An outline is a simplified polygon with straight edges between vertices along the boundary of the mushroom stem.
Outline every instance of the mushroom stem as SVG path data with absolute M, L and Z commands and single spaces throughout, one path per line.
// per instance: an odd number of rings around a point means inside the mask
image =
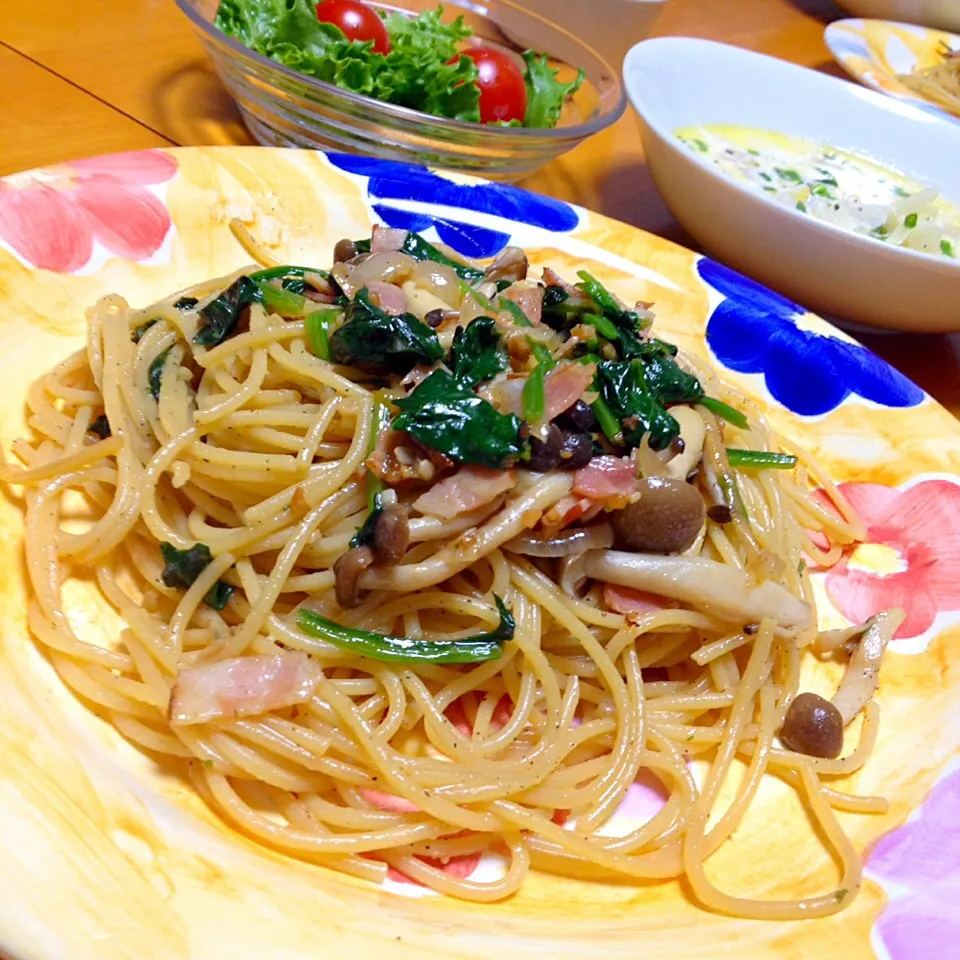
M 585 556 L 585 570 L 587 575 L 599 580 L 653 593 L 686 602 L 722 620 L 740 624 L 757 622 L 765 618 L 775 619 L 779 635 L 794 636 L 813 626 L 811 606 L 796 597 L 780 584 L 770 581 L 754 586 L 745 572 L 726 564 L 700 557 L 651 555 L 610 550 L 592 551 Z
M 836 694 L 831 701 L 839 711 L 845 726 L 855 718 L 872 698 L 878 688 L 880 664 L 885 648 L 905 619 L 905 613 L 902 609 L 896 608 L 876 615 L 863 623 L 860 640 L 851 656 Z

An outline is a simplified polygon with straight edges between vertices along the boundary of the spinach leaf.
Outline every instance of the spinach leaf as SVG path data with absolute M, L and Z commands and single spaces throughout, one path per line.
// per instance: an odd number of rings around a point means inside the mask
M 550 67 L 547 56 L 528 50 L 522 54 L 526 64 L 525 73 L 525 82 L 527 90 L 527 108 L 523 121 L 523 127 L 544 128 L 554 128 L 559 121 L 564 101 L 579 90 L 585 78 L 585 71 L 581 68 L 573 81 L 566 84 L 558 82 L 556 78 L 559 71 Z
M 591 304 L 579 303 L 571 300 L 569 293 L 561 287 L 556 285 L 550 285 L 545 288 L 542 307 L 542 321 L 557 332 L 567 335 L 571 328 L 580 322 L 585 313 L 589 311 Z
M 106 415 L 102 414 L 93 420 L 90 425 L 89 431 L 102 439 L 105 439 L 111 436 L 111 429 Z
M 220 580 L 219 579 L 204 597 L 204 602 L 212 608 L 218 611 L 222 611 L 227 605 L 235 591 L 235 587 Z
M 131 333 L 131 339 L 133 343 L 138 343 L 146 333 L 157 321 L 156 319 L 151 319 L 133 329 Z
M 148 368 L 148 386 L 151 396 L 158 401 L 161 387 L 162 376 L 167 356 L 172 348 L 171 347 L 156 356 Z
M 617 347 L 619 357 L 624 361 L 644 356 L 644 341 L 640 333 L 650 325 L 650 321 L 634 311 L 623 308 L 603 285 L 586 271 L 580 271 L 578 275 L 582 282 L 576 286 L 595 302 L 603 316 L 613 324 L 619 335 Z
M 174 308 L 181 311 L 192 310 L 199 302 L 197 298 L 190 296 L 183 296 L 174 303 Z
M 346 320 L 329 338 L 330 355 L 335 363 L 351 365 L 366 371 L 405 374 L 417 363 L 432 364 L 443 357 L 443 349 L 434 331 L 410 313 L 394 316 L 378 308 L 370 301 L 368 289 L 363 287 L 346 309 Z
M 642 362 L 636 360 L 627 362 L 617 361 L 602 362 L 598 365 L 595 385 L 606 407 L 621 425 L 624 443 L 630 447 L 638 446 L 645 434 L 650 433 L 649 445 L 656 450 L 665 448 L 680 432 L 679 424 L 664 408 L 650 389 L 647 383 Z
M 163 542 L 160 547 L 165 564 L 161 577 L 163 584 L 171 588 L 189 588 L 206 567 L 211 563 L 213 558 L 208 546 L 200 542 L 186 550 L 179 550 L 169 543 Z M 221 612 L 235 591 L 235 587 L 218 580 L 204 597 L 204 603 Z
M 500 619 L 495 630 L 454 641 L 430 641 L 405 637 L 396 637 L 343 626 L 309 610 L 301 609 L 298 614 L 297 625 L 306 634 L 319 638 L 364 657 L 386 662 L 409 663 L 458 664 L 483 662 L 499 658 L 502 654 L 502 644 L 514 638 L 516 620 L 498 595 L 494 596 Z
M 348 543 L 351 548 L 368 546 L 373 543 L 375 528 L 380 515 L 383 511 L 382 497 L 380 491 L 373 494 L 372 505 L 363 523 Z M 370 476 L 376 475 L 368 474 L 368 483 Z
M 501 345 L 501 336 L 496 327 L 495 321 L 488 317 L 481 317 L 473 320 L 466 328 L 460 327 L 455 332 L 450 355 L 450 367 L 455 378 L 462 383 L 472 385 L 491 379 L 509 366 L 509 359 L 506 352 Z
M 232 335 L 236 328 L 243 308 L 261 299 L 261 293 L 258 284 L 248 276 L 241 276 L 236 280 L 219 296 L 209 303 L 199 311 L 200 322 L 193 340 L 195 344 L 209 348 L 217 345 Z
M 637 353 L 638 357 L 643 360 L 647 384 L 662 404 L 685 403 L 698 402 L 704 395 L 704 390 L 697 377 L 685 371 L 679 366 L 674 358 L 678 352 L 675 346 L 653 338 L 643 342 Z
M 523 444 L 519 436 L 521 422 L 515 415 L 505 415 L 474 393 L 471 387 L 459 382 L 445 370 L 436 370 L 420 383 L 408 397 L 395 401 L 401 412 L 393 423 L 394 429 L 405 431 L 422 443 L 447 455 L 458 462 L 473 463 L 495 468 L 503 466 L 522 453 Z
M 483 278 L 484 271 L 455 261 L 447 256 L 417 233 L 410 230 L 400 250 L 419 262 L 430 261 L 446 265 L 453 268 L 460 278 L 470 284 L 474 284 Z

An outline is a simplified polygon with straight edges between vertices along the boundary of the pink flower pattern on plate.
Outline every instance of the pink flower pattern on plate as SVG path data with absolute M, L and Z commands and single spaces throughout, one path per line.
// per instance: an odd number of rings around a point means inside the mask
M 876 570 L 857 565 L 856 558 L 863 546 L 849 552 L 826 574 L 826 591 L 833 605 L 852 623 L 860 623 L 881 610 L 900 606 L 908 613 L 896 635 L 897 640 L 919 637 L 930 629 L 939 613 L 960 611 L 960 486 L 948 480 L 924 480 L 905 490 L 869 483 L 843 483 L 839 488 L 867 526 L 866 544 L 886 549 L 890 570 Z
M 176 161 L 168 154 L 154 149 L 87 159 L 0 179 L 0 239 L 34 267 L 58 273 L 74 273 L 90 260 L 95 239 L 114 255 L 133 262 L 147 259 L 159 250 L 172 223 L 165 205 L 145 187 L 170 181 L 176 171 Z
M 960 834 L 957 827 L 960 821 L 960 770 L 941 780 L 915 818 L 883 838 L 873 850 L 868 863 L 868 872 L 895 887 L 891 901 L 877 921 L 876 932 L 891 960 L 957 960 L 960 956 Z

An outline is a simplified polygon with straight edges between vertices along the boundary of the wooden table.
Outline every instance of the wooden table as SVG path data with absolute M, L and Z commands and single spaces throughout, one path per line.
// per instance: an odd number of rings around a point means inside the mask
M 208 63 L 187 22 L 170 0 L 87 0 L 73 4 L 42 0 L 0 0 L 0 76 L 4 93 L 0 105 L 0 175 L 83 156 L 155 146 L 253 143 L 234 105 Z M 619 123 L 524 182 L 530 189 L 578 203 L 685 244 L 693 245 L 660 200 L 644 163 L 635 115 L 629 110 Z M 707 37 L 749 48 L 840 76 L 821 38 L 825 23 L 842 15 L 831 0 L 672 0 L 656 26 L 655 33 Z M 956 413 L 960 415 L 960 336 L 865 334 L 860 338 Z

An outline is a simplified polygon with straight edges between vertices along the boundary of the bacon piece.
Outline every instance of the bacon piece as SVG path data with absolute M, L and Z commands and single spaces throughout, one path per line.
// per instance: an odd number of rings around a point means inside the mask
M 609 607 L 616 612 L 625 615 L 643 616 L 647 614 L 659 612 L 674 606 L 673 602 L 663 596 L 614 584 L 605 584 L 603 590 L 604 600 Z
M 170 720 L 173 724 L 194 724 L 220 719 L 231 719 L 259 714 L 308 701 L 323 674 L 321 667 L 301 651 L 275 655 L 243 656 L 186 668 L 179 672 L 171 693 Z
M 408 235 L 407 230 L 389 228 L 374 224 L 371 242 L 371 254 L 401 250 Z
M 429 866 L 434 868 L 455 879 L 466 879 L 474 873 L 480 863 L 481 855 L 480 852 L 452 857 L 445 862 L 436 858 L 422 857 L 416 857 L 416 859 Z M 422 886 L 419 882 L 401 873 L 391 866 L 387 874 L 388 878 L 394 881 Z
M 418 511 L 445 519 L 451 519 L 490 503 L 502 493 L 512 488 L 516 482 L 515 470 L 500 470 L 471 465 L 463 467 L 456 473 L 438 482 L 415 501 L 413 505 Z
M 541 325 L 544 290 L 539 284 L 522 281 L 514 284 L 507 288 L 501 295 L 502 299 L 511 301 L 517 305 L 533 326 Z
M 370 805 L 381 811 L 393 813 L 415 813 L 420 812 L 420 808 L 405 798 L 368 788 L 360 788 L 360 792 Z
M 408 305 L 406 295 L 401 288 L 389 283 L 376 281 L 366 284 L 371 302 L 387 313 L 396 316 L 406 312 Z
M 544 420 L 549 422 L 571 407 L 586 392 L 593 382 L 596 369 L 594 364 L 567 363 L 558 365 L 547 375 L 544 386 L 545 402 Z
M 566 496 L 560 500 L 543 515 L 543 526 L 553 532 L 558 532 L 578 520 L 586 522 L 593 518 L 603 510 L 604 504 L 584 497 L 572 496 Z
M 612 507 L 621 507 L 626 505 L 638 490 L 637 467 L 632 461 L 611 456 L 596 457 L 586 466 L 577 470 L 574 475 L 573 493 Z

